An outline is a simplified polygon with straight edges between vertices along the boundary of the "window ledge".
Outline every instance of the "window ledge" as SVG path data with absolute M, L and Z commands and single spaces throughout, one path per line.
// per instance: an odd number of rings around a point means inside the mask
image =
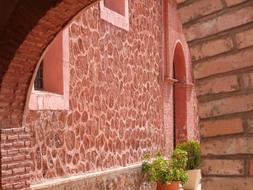
M 68 99 L 69 99 L 68 95 L 63 95 L 47 92 L 37 91 L 33 90 L 30 97 L 29 105 L 28 105 L 30 110 L 68 110 L 69 108 L 69 103 Z

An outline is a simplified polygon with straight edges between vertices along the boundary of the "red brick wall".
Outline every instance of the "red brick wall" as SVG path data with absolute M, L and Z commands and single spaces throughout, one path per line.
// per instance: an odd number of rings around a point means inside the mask
M 185 1 L 179 4 L 178 8 L 184 27 L 187 40 L 188 40 L 194 64 L 194 70 L 197 86 L 197 92 L 199 103 L 199 110 L 201 133 L 201 142 L 203 161 L 202 169 L 203 177 L 203 190 L 223 189 L 226 190 L 234 189 L 247 190 L 252 189 L 252 160 L 253 152 L 252 145 L 253 141 L 252 137 L 253 89 L 252 81 L 253 77 L 253 64 L 252 60 L 253 56 L 253 2 L 250 0 L 220 0 L 210 1 L 203 0 L 199 1 Z

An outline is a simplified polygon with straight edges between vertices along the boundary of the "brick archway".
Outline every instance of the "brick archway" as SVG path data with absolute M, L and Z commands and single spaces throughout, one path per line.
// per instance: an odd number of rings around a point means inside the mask
M 0 59 L 0 79 L 1 83 L 0 102 L 6 102 L 1 105 L 0 117 L 1 121 L 1 128 L 9 128 L 16 127 L 20 125 L 22 113 L 24 108 L 24 104 L 28 87 L 37 62 L 45 48 L 47 47 L 57 34 L 68 22 L 74 16 L 81 10 L 86 7 L 99 0 L 77 0 L 74 2 L 66 0 L 58 1 L 36 1 L 38 2 L 28 1 L 24 3 L 19 2 L 12 14 L 5 28 L 0 37 Z M 27 10 L 31 11 L 26 14 L 22 13 Z
M 175 145 L 186 140 L 187 140 L 187 124 L 186 126 L 187 120 L 187 89 L 185 83 L 186 85 L 186 65 L 185 56 L 184 52 L 183 47 L 179 41 L 178 41 L 175 46 L 173 60 L 173 77 L 176 81 L 174 84 L 173 90 L 174 108 L 174 145 Z
M 31 168 L 30 157 L 27 149 L 30 145 L 30 133 L 26 129 L 22 128 L 22 117 L 24 110 L 26 98 L 29 86 L 34 70 L 39 59 L 44 50 L 57 34 L 78 12 L 99 0 L 40 0 L 38 1 L 28 0 L 26 1 L 17 1 L 13 7 L 13 11 L 9 14 L 9 19 L 4 26 L 4 30 L 0 30 L 0 88 L 0 101 L 1 157 L 1 187 L 4 189 L 21 189 L 29 186 L 29 172 Z M 20 163 L 21 168 L 17 168 L 15 177 L 9 177 L 9 172 L 13 172 L 8 168 L 15 163 Z

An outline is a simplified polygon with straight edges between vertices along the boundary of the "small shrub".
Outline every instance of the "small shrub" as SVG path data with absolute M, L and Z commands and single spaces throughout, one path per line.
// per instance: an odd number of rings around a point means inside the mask
M 150 155 L 146 155 L 145 157 L 145 161 L 143 162 L 142 167 L 143 172 L 147 174 L 150 181 L 156 182 L 160 182 L 165 183 L 169 181 L 169 174 L 168 170 L 169 166 L 169 162 L 159 151 L 155 156 L 155 157 L 151 162 L 151 157 Z
M 144 161 L 142 167 L 143 172 L 147 174 L 149 180 L 155 182 L 168 183 L 166 182 L 179 181 L 183 183 L 187 181 L 188 177 L 186 172 L 185 169 L 187 162 L 187 152 L 184 151 L 179 149 L 175 149 L 173 153 L 171 161 L 167 159 L 159 152 L 156 154 L 154 159 L 151 159 L 151 156 L 149 155 L 146 156 Z
M 188 160 L 187 153 L 186 151 L 178 149 L 175 149 L 173 152 L 172 156 L 171 163 L 169 171 L 169 181 L 179 181 L 184 184 L 188 179 L 188 176 L 185 170 L 187 163 Z
M 182 143 L 176 146 L 178 147 L 175 148 L 180 149 L 186 151 L 188 155 L 188 159 L 186 167 L 187 170 L 198 169 L 200 167 L 201 159 L 201 152 L 199 142 L 195 141 L 188 141 L 183 143 Z

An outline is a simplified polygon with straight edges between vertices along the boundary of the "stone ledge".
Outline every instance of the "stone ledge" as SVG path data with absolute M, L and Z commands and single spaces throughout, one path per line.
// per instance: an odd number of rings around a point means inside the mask
M 35 184 L 31 185 L 31 190 L 62 190 L 71 189 L 74 187 L 75 190 L 85 188 L 91 190 L 96 189 L 101 186 L 112 186 L 116 189 L 121 189 L 122 185 L 132 187 L 144 187 L 140 189 L 152 189 L 154 184 L 150 184 L 145 181 L 141 172 L 141 162 L 133 165 L 129 166 L 112 169 L 85 174 L 54 179 L 43 182 L 39 184 Z M 122 181 L 119 184 L 118 181 Z

